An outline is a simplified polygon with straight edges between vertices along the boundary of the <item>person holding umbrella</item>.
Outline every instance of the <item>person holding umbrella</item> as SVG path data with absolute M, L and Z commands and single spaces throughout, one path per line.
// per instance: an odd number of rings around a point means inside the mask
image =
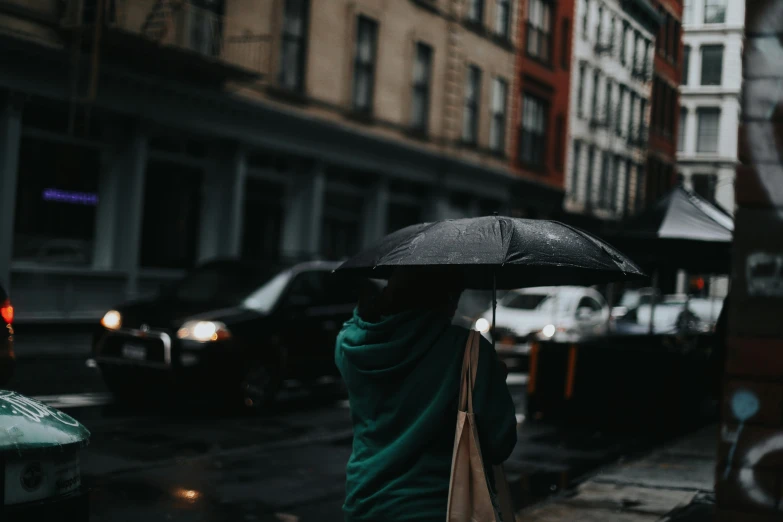
M 516 443 L 516 414 L 505 380 L 506 373 L 492 345 L 477 333 L 450 324 L 463 289 L 493 289 L 493 311 L 497 289 L 570 284 L 593 284 L 644 277 L 640 269 L 619 252 L 593 236 L 561 223 L 492 216 L 414 225 L 388 235 L 374 247 L 346 261 L 336 271 L 390 282 L 380 295 L 365 291 L 352 319 L 347 322 L 336 339 L 335 360 L 348 389 L 354 431 L 353 450 L 347 466 L 346 498 L 343 508 L 346 522 L 380 520 L 497 521 L 514 518 L 507 494 L 497 495 L 507 485 L 500 464 L 508 458 Z
M 396 269 L 383 292 L 372 302 L 360 302 L 353 318 L 347 322 L 337 339 L 336 362 L 348 389 L 354 428 L 353 452 L 347 467 L 346 499 L 344 509 L 346 521 L 404 520 L 445 521 L 446 514 L 459 385 L 459 372 L 469 330 L 451 324 L 463 287 L 458 270 L 423 270 L 403 268 Z M 516 443 L 516 421 L 514 405 L 505 382 L 506 371 L 489 342 L 482 338 L 473 400 L 484 457 L 488 465 L 499 464 L 508 458 Z

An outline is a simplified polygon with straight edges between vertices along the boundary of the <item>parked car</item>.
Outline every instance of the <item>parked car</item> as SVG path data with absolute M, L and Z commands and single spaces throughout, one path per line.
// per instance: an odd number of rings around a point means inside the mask
M 333 354 L 335 339 L 344 322 L 350 318 L 359 295 L 359 281 L 331 273 L 339 264 L 323 262 L 304 263 L 280 270 L 233 260 L 219 260 L 199 267 L 152 299 L 127 303 L 105 313 L 92 348 L 107 385 L 120 399 L 130 398 L 153 384 L 173 386 L 173 391 L 207 392 L 220 398 L 255 406 L 271 401 L 285 379 L 295 379 L 307 384 L 321 377 L 338 375 Z
M 14 331 L 13 327 L 14 315 L 14 310 L 9 297 L 4 288 L 0 284 L 0 385 L 5 385 L 11 378 L 13 374 L 15 363 L 15 354 L 13 345 L 14 341 Z
M 607 331 L 610 310 L 606 302 L 599 292 L 589 287 L 564 287 L 531 288 L 509 292 L 499 299 L 496 311 L 496 349 L 501 358 L 505 360 L 510 367 L 524 365 L 529 354 L 532 340 L 551 340 L 563 342 L 578 342 L 595 336 L 604 335 Z M 476 322 L 475 328 L 489 338 L 493 310 L 489 307 Z
M 656 304 L 653 311 L 652 303 L 648 302 L 640 305 L 630 310 L 621 318 L 614 322 L 613 328 L 616 333 L 627 334 L 648 334 L 650 330 L 650 321 L 653 325 L 652 333 L 657 334 L 692 333 L 709 333 L 713 331 L 723 305 L 723 298 L 689 298 L 685 295 L 664 295 Z

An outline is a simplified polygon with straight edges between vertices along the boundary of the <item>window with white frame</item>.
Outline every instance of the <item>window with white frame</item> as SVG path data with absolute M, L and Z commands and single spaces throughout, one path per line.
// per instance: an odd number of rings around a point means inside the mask
M 721 108 L 701 108 L 697 110 L 698 123 L 697 134 L 697 152 L 706 153 L 714 153 L 718 152 L 719 133 Z
M 308 8 L 309 0 L 286 0 L 284 10 L 282 29 L 280 56 L 280 64 L 278 76 L 278 82 L 283 87 L 298 92 L 302 91 L 304 84 L 305 61 L 308 18 Z
M 433 52 L 432 47 L 419 41 L 416 45 L 416 51 L 414 64 L 412 93 L 411 114 L 411 125 L 413 129 L 426 132 L 429 118 L 430 95 L 432 71 L 432 58 Z
M 615 122 L 615 132 L 617 136 L 622 136 L 622 128 L 624 113 L 624 106 L 626 94 L 626 87 L 622 83 L 619 87 L 619 92 L 617 108 L 617 112 Z
M 507 115 L 507 106 L 508 84 L 503 78 L 494 78 L 492 86 L 490 142 L 490 149 L 496 152 L 503 152 L 505 148 L 505 134 Z
M 720 86 L 722 82 L 722 70 L 724 49 L 723 45 L 706 45 L 701 47 L 701 56 L 702 60 L 701 69 L 701 85 L 710 86 Z
M 681 152 L 685 150 L 685 134 L 687 118 L 688 112 L 686 108 L 680 108 L 680 114 L 678 128 L 678 141 L 677 150 Z
M 600 71 L 596 70 L 593 75 L 593 85 L 591 101 L 591 121 L 599 121 L 599 97 Z
M 683 52 L 683 65 L 682 70 L 681 85 L 687 86 L 689 81 L 689 73 L 690 57 L 691 47 L 685 44 Z
M 477 143 L 479 104 L 480 97 L 482 72 L 476 65 L 469 65 L 467 70 L 465 92 L 462 138 L 464 143 L 474 145 Z
M 360 14 L 357 25 L 357 36 L 355 48 L 353 83 L 353 110 L 361 113 L 372 113 L 374 83 L 378 25 L 376 21 Z
M 548 64 L 551 59 L 551 49 L 552 5 L 550 0 L 529 0 L 528 9 L 527 32 L 527 45 L 526 50 L 528 55 L 540 61 Z
M 584 115 L 584 97 L 585 83 L 586 65 L 583 61 L 579 66 L 578 80 L 577 91 L 577 117 L 582 118 Z
M 727 0 L 704 0 L 704 24 L 720 24 L 725 23 Z
M 624 20 L 622 23 L 622 30 L 620 38 L 620 52 L 619 50 L 620 57 L 620 61 L 622 65 L 626 65 L 627 61 L 627 43 L 629 30 L 630 28 L 628 22 Z
M 544 100 L 533 95 L 525 93 L 523 98 L 519 144 L 519 158 L 521 162 L 536 167 L 541 167 L 545 166 L 546 138 L 549 104 Z
M 589 17 L 590 5 L 589 0 L 582 0 L 582 7 L 583 5 L 582 14 L 582 36 L 584 40 L 589 40 Z
M 682 21 L 684 25 L 688 25 L 693 23 L 694 19 L 694 0 L 684 0 L 683 5 L 683 19 Z
M 500 37 L 507 39 L 510 37 L 511 8 L 512 0 L 497 0 L 496 10 L 495 31 Z
M 569 187 L 570 195 L 572 200 L 577 200 L 578 196 L 578 186 L 579 178 L 580 160 L 582 144 L 579 140 L 574 140 L 573 145 L 573 150 L 572 163 L 570 175 Z

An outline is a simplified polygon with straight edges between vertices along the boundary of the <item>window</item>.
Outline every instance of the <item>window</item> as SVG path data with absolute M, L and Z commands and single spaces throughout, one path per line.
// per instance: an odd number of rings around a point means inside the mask
M 615 132 L 617 136 L 622 136 L 622 131 L 623 113 L 625 100 L 626 88 L 624 85 L 619 85 L 619 97 L 618 101 L 616 118 L 615 123 Z
M 721 45 L 708 45 L 701 48 L 702 65 L 701 68 L 701 85 L 713 85 L 717 86 L 721 85 L 722 79 L 722 64 L 724 47 Z
M 704 5 L 704 24 L 715 23 L 725 23 L 726 9 L 727 0 L 705 0 Z
M 280 253 L 281 233 L 283 229 L 284 217 L 285 188 L 283 184 L 252 178 L 248 178 L 245 183 L 244 206 L 244 222 L 249 225 L 242 228 L 242 255 L 243 259 L 264 260 L 277 259 Z
M 577 200 L 579 174 L 581 147 L 581 142 L 578 140 L 574 140 L 573 145 L 573 156 L 569 184 L 570 195 L 572 200 Z
M 610 50 L 610 54 L 614 54 L 616 47 L 615 48 L 616 29 L 616 20 L 613 15 L 610 20 L 610 29 L 608 45 Z
M 612 80 L 608 79 L 607 78 L 605 91 L 606 93 L 606 99 L 605 104 L 606 108 L 605 115 L 605 123 L 608 129 L 610 128 L 611 122 L 613 102 L 613 95 L 614 85 Z
M 145 177 L 144 211 L 140 257 L 141 266 L 158 268 L 189 269 L 195 264 L 200 224 L 202 188 L 203 184 L 201 170 L 193 167 L 188 167 L 173 163 L 152 161 L 147 166 Z
M 638 45 L 639 37 L 638 33 L 634 32 L 633 35 L 632 58 L 632 71 L 636 73 L 637 69 Z
M 635 131 L 634 118 L 635 120 L 636 93 L 632 91 L 630 91 L 629 111 L 628 126 L 627 140 L 630 142 L 634 141 L 636 136 Z
M 497 0 L 495 30 L 497 34 L 503 38 L 508 39 L 510 35 L 511 4 L 511 0 Z
M 619 183 L 620 171 L 622 164 L 622 158 L 618 155 L 612 156 L 612 172 L 610 177 L 609 194 L 609 209 L 614 212 L 617 212 L 618 208 L 617 194 Z
M 463 119 L 462 141 L 466 143 L 474 145 L 477 143 L 478 115 L 482 72 L 476 65 L 470 65 L 467 70 L 465 100 Z
M 490 149 L 497 152 L 503 152 L 505 149 L 505 133 L 507 104 L 508 86 L 507 82 L 500 78 L 495 78 L 492 87 L 492 118 L 490 132 Z
M 689 79 L 689 71 L 690 55 L 691 47 L 686 45 L 683 52 L 683 64 L 681 82 L 682 85 L 687 86 Z
M 720 117 L 721 112 L 719 108 L 702 108 L 697 111 L 698 118 L 697 141 L 697 152 L 714 153 L 718 152 L 718 144 Z
M 571 49 L 569 45 L 569 38 L 570 34 L 569 19 L 562 19 L 561 38 L 561 65 L 562 69 L 567 70 L 569 69 L 569 65 L 570 59 Z
M 583 0 L 582 5 L 583 5 L 582 16 L 582 37 L 587 40 L 589 39 L 588 29 L 589 27 L 589 13 L 590 7 L 589 0 Z
M 644 204 L 644 195 L 645 175 L 644 170 L 642 164 L 636 164 L 636 176 L 635 199 L 635 203 L 634 205 L 637 210 L 642 208 Z
M 643 98 L 640 98 L 640 113 L 639 117 L 638 138 L 639 143 L 644 144 L 646 143 L 646 132 L 645 115 L 647 100 Z
M 620 60 L 622 65 L 627 65 L 627 43 L 629 28 L 629 23 L 623 20 L 623 26 L 621 35 L 620 48 Z
M 642 77 L 645 82 L 648 81 L 649 56 L 650 46 L 650 41 L 645 39 L 644 42 L 644 47 L 642 61 L 642 68 L 641 72 L 643 75 Z
M 593 192 L 592 188 L 593 180 L 594 169 L 595 153 L 595 149 L 593 145 L 588 146 L 587 165 L 586 191 L 585 198 L 585 203 L 588 208 L 591 206 L 593 199 Z
M 304 79 L 306 52 L 306 43 L 308 19 L 308 0 L 285 0 L 281 47 L 280 66 L 278 78 L 279 84 L 283 87 L 294 91 L 301 92 L 304 86 Z
M 596 35 L 595 40 L 596 44 L 601 44 L 602 33 L 603 23 L 603 6 L 599 4 L 597 15 Z
M 432 68 L 432 48 L 428 45 L 420 42 L 416 44 L 416 54 L 414 63 L 411 112 L 411 128 L 424 132 L 426 132 L 429 118 L 429 109 Z
M 527 54 L 545 63 L 549 63 L 551 54 L 551 30 L 552 6 L 548 0 L 530 0 L 528 8 L 527 37 Z
M 681 26 L 676 20 L 672 19 L 672 23 L 673 27 L 672 31 L 673 33 L 671 45 L 671 50 L 670 55 L 672 60 L 675 65 L 679 59 L 680 37 L 680 32 Z
M 680 113 L 678 129 L 678 141 L 677 150 L 681 152 L 685 150 L 685 133 L 688 110 L 684 108 L 680 108 Z
M 469 0 L 467 19 L 472 22 L 480 24 L 483 22 L 484 6 L 484 0 Z
M 597 69 L 593 75 L 593 86 L 591 102 L 591 120 L 596 122 L 599 118 L 598 103 L 598 97 L 600 78 L 600 73 Z
M 563 171 L 564 154 L 565 156 L 564 145 L 565 141 L 567 138 L 565 131 L 565 119 L 563 115 L 559 114 L 556 119 L 555 126 L 555 144 L 556 148 L 555 153 L 555 166 L 558 171 Z
M 585 85 L 584 85 L 586 70 L 586 63 L 580 63 L 579 70 L 578 82 L 577 91 L 577 117 L 583 118 L 584 114 L 584 91 Z
M 716 182 L 716 176 L 711 174 L 693 174 L 691 177 L 691 182 L 694 192 L 708 201 L 715 202 Z
M 599 194 L 599 206 L 603 209 L 609 209 L 610 191 L 610 184 L 611 164 L 610 166 L 611 158 L 609 151 L 604 151 L 602 154 L 601 177 L 600 177 L 598 190 Z
M 545 162 L 546 144 L 546 131 L 548 116 L 548 103 L 530 94 L 524 94 L 522 109 L 522 127 L 520 131 L 520 144 L 519 157 L 521 162 L 537 167 L 543 167 Z
M 374 80 L 378 23 L 364 16 L 358 16 L 357 37 L 355 49 L 353 89 L 353 108 L 356 112 L 371 113 L 373 100 Z
M 693 23 L 693 18 L 694 0 L 684 0 L 683 5 L 683 24 L 687 25 Z

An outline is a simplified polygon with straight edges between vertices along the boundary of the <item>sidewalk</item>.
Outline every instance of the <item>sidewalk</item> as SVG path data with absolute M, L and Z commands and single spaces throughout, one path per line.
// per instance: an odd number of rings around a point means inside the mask
M 619 462 L 599 472 L 572 491 L 563 493 L 542 503 L 521 511 L 516 520 L 527 522 L 654 522 L 707 522 L 712 519 L 713 507 L 712 497 L 717 439 L 717 427 L 711 426 L 685 437 L 666 447 L 655 450 L 641 459 L 629 462 Z

